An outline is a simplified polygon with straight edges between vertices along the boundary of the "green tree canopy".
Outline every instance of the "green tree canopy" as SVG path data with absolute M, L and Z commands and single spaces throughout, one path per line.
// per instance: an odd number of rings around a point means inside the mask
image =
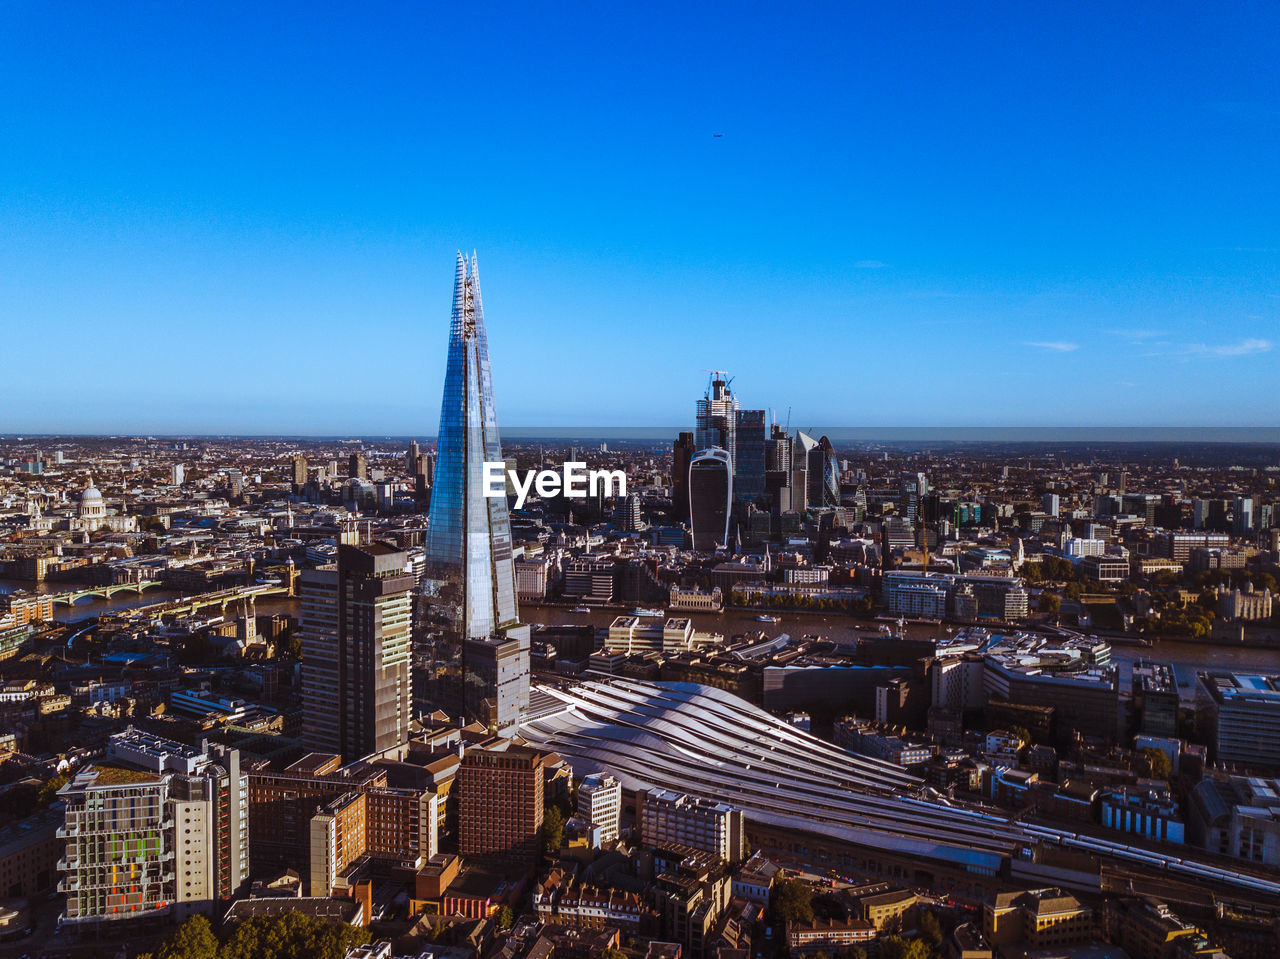
M 815 917 L 812 904 L 813 894 L 808 885 L 796 879 L 784 879 L 774 885 L 771 895 L 771 901 L 776 917 L 785 922 L 812 922 Z
M 183 923 L 174 933 L 154 954 L 154 959 L 217 959 L 219 943 L 213 932 L 208 919 L 202 915 L 194 915 Z
M 1172 763 L 1167 753 L 1160 749 L 1152 747 L 1144 747 L 1139 752 L 1149 768 L 1151 777 L 1159 779 L 1168 779 L 1172 774 Z
M 565 821 L 564 816 L 557 807 L 551 806 L 545 811 L 542 831 L 544 850 L 547 855 L 554 856 L 558 854 L 563 845 Z

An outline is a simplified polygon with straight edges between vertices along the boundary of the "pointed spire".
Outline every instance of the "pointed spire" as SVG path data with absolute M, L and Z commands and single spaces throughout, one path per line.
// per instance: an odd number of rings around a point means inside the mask
M 472 293 L 472 310 L 475 324 L 479 331 L 484 332 L 483 310 L 478 269 L 478 258 L 474 249 L 471 257 L 469 274 Z
M 457 256 L 452 320 L 453 334 L 461 332 L 465 310 L 465 300 L 467 265 L 464 257 L 459 249 Z

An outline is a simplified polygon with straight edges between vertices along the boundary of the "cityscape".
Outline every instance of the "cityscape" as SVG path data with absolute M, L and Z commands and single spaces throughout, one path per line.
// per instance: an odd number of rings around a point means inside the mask
M 980 138 L 943 120 L 953 74 L 896 80 L 933 62 L 898 13 L 821 10 L 806 30 L 771 14 L 688 12 L 687 37 L 622 7 L 566 39 L 530 10 L 368 13 L 111 15 L 85 9 L 47 35 L 40 12 L 18 5 L 2 42 L 32 100 L 0 109 L 23 136 L 9 161 L 15 207 L 0 210 L 1 304 L 12 371 L 0 388 L 0 959 L 1263 959 L 1280 956 L 1280 413 L 1275 401 L 1275 197 L 1252 153 L 1275 138 L 1275 13 L 1224 9 L 1195 61 L 1200 29 L 1169 11 L 1161 29 L 1098 14 L 1148 58 L 1102 80 L 1088 74 L 1107 44 L 1048 7 L 984 26 L 942 10 L 936 16 L 997 61 L 956 82 L 1009 113 L 988 158 L 1023 149 L 1026 118 L 1044 108 L 1075 135 L 1073 97 L 1134 119 L 1148 67 L 1205 95 L 1225 75 L 1266 89 L 1193 123 L 1201 152 L 1163 143 L 1148 171 L 1125 173 L 1133 205 L 1070 197 L 1051 135 L 1034 148 L 1058 197 L 1032 215 L 1071 226 L 1097 203 L 1099 255 L 1063 252 L 1022 218 L 1025 185 L 997 166 L 982 184 L 1000 254 L 976 265 L 985 234 L 884 225 L 934 187 L 889 176 L 859 193 L 842 166 L 918 144 L 897 108 L 931 117 L 961 176 Z M 1142 189 L 1166 176 L 1186 187 L 1179 238 L 1238 231 L 1195 264 L 1162 247 Z M 388 165 L 442 177 L 438 145 L 455 151 L 457 182 L 383 206 Z M 583 131 L 610 136 L 627 110 L 640 135 L 553 180 L 582 142 L 565 115 L 583 107 Z M 62 41 L 84 93 L 68 97 L 44 52 Z M 848 93 L 856 78 L 894 96 L 893 120 Z M 753 53 L 763 49 L 795 74 L 761 85 Z M 1122 160 L 1081 149 L 1078 169 L 1109 170 Z M 791 229 L 815 230 L 815 247 L 782 253 Z M 1029 72 L 1019 92 L 992 78 L 1014 63 Z M 92 160 L 55 149 L 76 128 Z M 279 69 L 264 67 L 255 31 L 272 38 Z M 455 29 L 495 79 L 444 40 Z M 1236 204 L 1238 163 L 1259 194 Z M 134 35 L 146 65 L 114 59 Z M 987 28 L 1033 44 L 1027 60 Z M 1113 134 L 1137 155 L 1148 130 Z M 1177 98 L 1152 124 L 1191 116 Z M 880 223 L 883 254 L 859 252 Z M 938 217 L 962 219 L 962 189 Z M 954 67 L 967 55 L 927 46 Z

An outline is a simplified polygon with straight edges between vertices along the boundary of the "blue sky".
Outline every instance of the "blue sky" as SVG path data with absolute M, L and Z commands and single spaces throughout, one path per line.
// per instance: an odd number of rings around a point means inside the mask
M 433 434 L 437 426 L 455 249 L 478 249 L 500 422 L 518 425 L 630 425 L 688 422 L 710 366 L 732 371 L 743 404 L 793 410 L 791 422 L 860 425 L 1277 425 L 1280 321 L 1280 22 L 1273 4 L 639 4 L 9 4 L 0 8 L 0 309 L 7 360 L 0 381 L 0 431 Z

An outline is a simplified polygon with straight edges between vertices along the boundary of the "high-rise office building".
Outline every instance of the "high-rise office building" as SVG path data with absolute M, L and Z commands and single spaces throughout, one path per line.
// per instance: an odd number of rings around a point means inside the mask
M 929 491 L 929 486 L 926 474 L 919 472 L 902 474 L 899 479 L 898 511 L 901 516 L 915 527 L 922 518 L 923 502 Z
M 348 463 L 348 477 L 363 480 L 367 478 L 367 462 L 366 455 L 362 452 L 354 452 L 349 456 Z
M 631 493 L 615 509 L 615 526 L 619 529 L 625 531 L 637 531 L 643 529 L 642 508 L 640 498 L 637 494 Z
M 1238 496 L 1234 500 L 1233 534 L 1238 537 L 1247 537 L 1254 531 L 1254 502 L 1252 497 Z
M 513 864 L 528 865 L 536 859 L 544 811 L 544 762 L 542 753 L 526 747 L 512 746 L 501 750 L 467 749 L 457 773 L 459 848 L 463 855 L 489 858 Z
M 792 511 L 792 440 L 783 427 L 775 423 L 771 429 L 771 434 L 765 445 L 765 495 L 772 513 L 777 514 Z
M 529 627 L 518 622 L 510 523 L 506 497 L 485 497 L 484 462 L 502 462 L 477 263 L 458 255 L 426 551 L 424 583 L 425 625 L 430 633 L 429 698 L 438 706 L 456 714 L 462 712 L 503 732 L 513 731 L 528 703 Z M 501 693 L 502 668 L 493 669 L 494 664 L 515 664 L 514 699 Z
M 110 736 L 105 759 L 84 766 L 58 793 L 64 804 L 65 855 L 58 867 L 65 874 L 60 889 L 67 894 L 62 924 L 78 927 L 115 921 L 170 916 L 179 920 L 195 912 L 210 913 L 216 903 L 229 900 L 240 891 L 249 876 L 249 840 L 247 776 L 241 772 L 238 750 L 210 743 L 198 749 L 132 729 Z
M 305 455 L 299 453 L 293 455 L 291 459 L 292 481 L 295 493 L 301 490 L 307 481 L 307 461 Z
M 685 523 L 689 522 L 689 495 L 688 476 L 689 466 L 697 450 L 693 432 L 681 432 L 673 445 L 672 460 L 672 495 L 673 517 L 677 522 Z
M 300 626 L 303 646 L 302 676 L 305 742 L 315 750 L 340 754 L 347 762 L 400 746 L 408 740 L 413 698 L 410 659 L 411 592 L 415 578 L 406 572 L 407 554 L 390 546 L 378 542 L 367 546 L 340 545 L 336 567 L 304 571 L 300 576 L 302 610 Z
M 418 453 L 414 467 L 415 495 L 421 499 L 425 499 L 431 487 L 434 475 L 435 457 L 428 453 Z
M 739 502 L 757 502 L 763 497 L 765 489 L 766 449 L 769 433 L 768 412 L 764 410 L 738 410 L 736 416 L 735 436 L 736 450 L 734 461 L 735 475 L 734 480 L 735 500 Z
M 405 455 L 405 465 L 406 473 L 410 475 L 415 475 L 419 456 L 420 454 L 419 445 L 416 440 L 411 440 Z
M 706 393 L 696 404 L 696 419 L 695 442 L 698 451 L 716 448 L 726 450 L 731 466 L 736 462 L 736 430 L 739 405 L 729 388 L 729 382 L 722 371 L 714 371 Z
M 811 496 L 812 486 L 812 463 L 816 462 L 820 464 L 821 458 L 818 441 L 802 431 L 797 431 L 792 442 L 791 489 L 792 510 L 804 514 L 809 507 L 818 505 Z
M 827 436 L 823 435 L 819 441 L 817 471 L 811 468 L 810 475 L 810 482 L 814 492 L 810 505 L 821 508 L 834 508 L 840 505 L 839 471 L 835 451 Z
M 699 451 L 690 463 L 689 478 L 693 548 L 699 551 L 711 551 L 728 548 L 729 523 L 733 497 L 732 461 L 728 450 L 712 448 Z

